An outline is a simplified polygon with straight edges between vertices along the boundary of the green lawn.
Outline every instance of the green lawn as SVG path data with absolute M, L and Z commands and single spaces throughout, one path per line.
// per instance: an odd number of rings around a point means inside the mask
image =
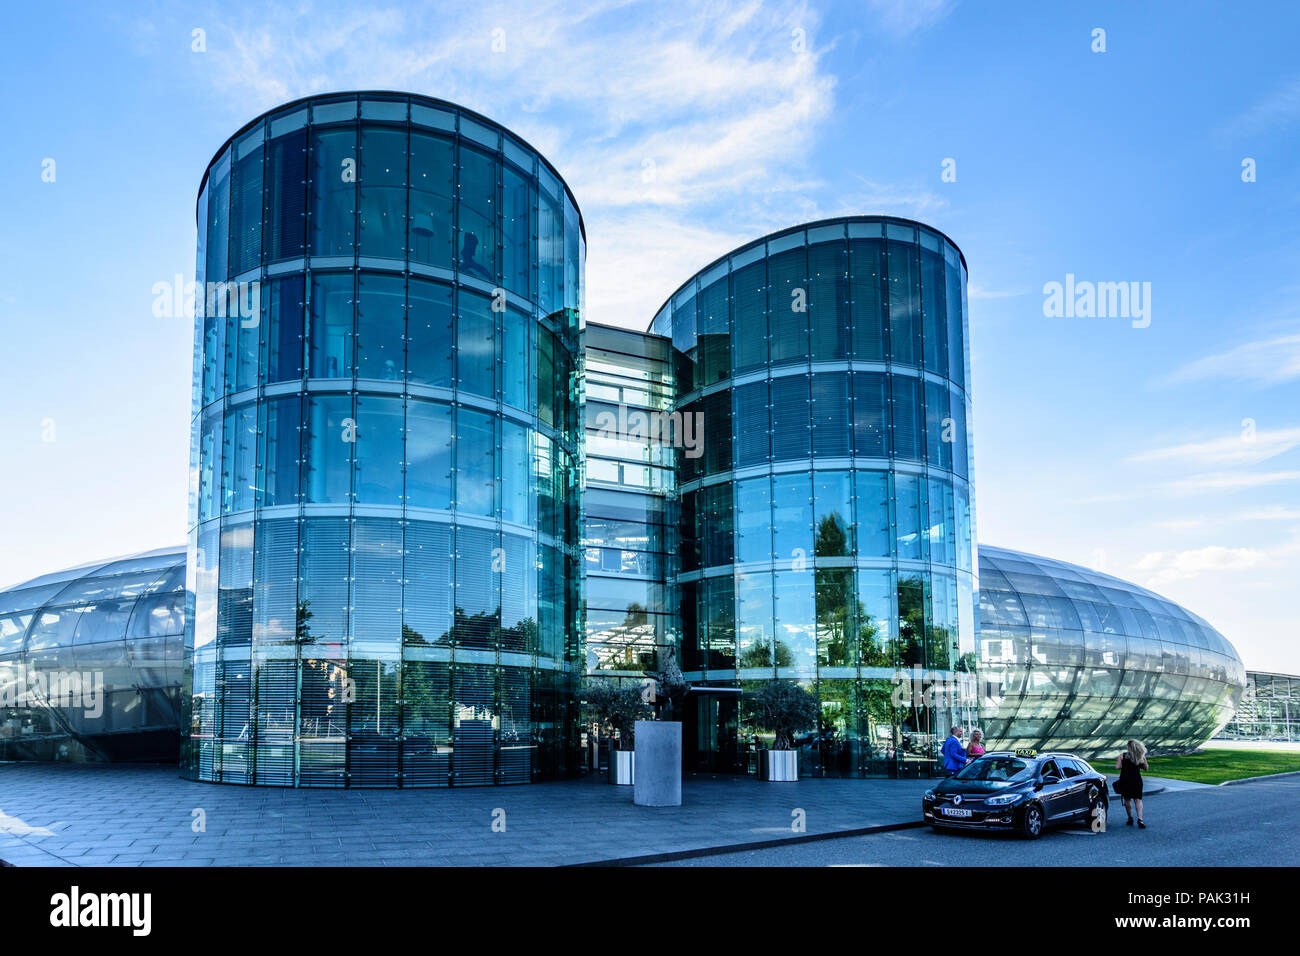
M 1209 784 L 1217 784 L 1236 779 L 1295 771 L 1300 771 L 1300 752 L 1226 749 L 1205 749 L 1189 755 L 1169 757 L 1154 757 L 1149 759 L 1149 775 Z M 1097 768 L 1114 774 L 1114 766 L 1112 761 Z

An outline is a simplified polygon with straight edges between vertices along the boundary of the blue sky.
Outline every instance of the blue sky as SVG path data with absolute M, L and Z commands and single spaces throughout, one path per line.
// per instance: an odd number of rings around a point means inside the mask
M 191 336 L 189 320 L 153 316 L 153 284 L 194 270 L 194 192 L 211 153 L 244 121 L 288 98 L 347 87 L 410 89 L 463 103 L 518 131 L 555 162 L 582 204 L 589 240 L 587 318 L 641 328 L 673 288 L 708 261 L 763 231 L 831 214 L 884 212 L 926 220 L 955 238 L 970 266 L 979 539 L 1086 564 L 1142 583 L 1200 613 L 1234 642 L 1251 668 L 1300 672 L 1300 641 L 1294 611 L 1300 578 L 1300 196 L 1296 189 L 1300 136 L 1300 8 L 1288 3 L 1070 3 L 891 0 L 837 3 L 482 3 L 426 5 L 316 3 L 40 4 L 11 9 L 2 38 L 6 143 L 0 155 L 0 279 L 0 438 L 7 453 L 0 475 L 0 585 L 86 560 L 184 540 Z M 1082 281 L 1151 283 L 1151 320 L 1045 317 L 1043 286 L 1070 274 Z M 1242 182 L 1242 161 L 1255 160 L 1256 182 Z M 941 180 L 944 159 L 955 160 L 956 182 Z M 55 181 L 42 182 L 43 160 L 54 159 Z M 1095 28 L 1105 29 L 1105 53 L 1093 51 Z M 203 29 L 206 51 L 194 52 L 193 30 Z

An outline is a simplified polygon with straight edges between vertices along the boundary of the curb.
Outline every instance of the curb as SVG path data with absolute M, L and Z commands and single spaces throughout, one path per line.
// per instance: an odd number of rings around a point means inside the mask
M 1300 771 L 1291 771 L 1274 774 L 1263 775 L 1245 778 L 1241 778 L 1222 782 L 1217 786 L 1226 786 L 1242 784 L 1264 780 L 1270 780 L 1281 778 L 1300 776 Z
M 879 833 L 921 828 L 929 825 L 923 821 L 908 821 L 901 823 L 889 824 L 778 838 L 743 843 L 623 857 L 572 864 L 565 864 L 563 868 L 575 868 L 636 866 L 654 863 L 668 862 L 814 842 L 838 838 L 864 836 Z

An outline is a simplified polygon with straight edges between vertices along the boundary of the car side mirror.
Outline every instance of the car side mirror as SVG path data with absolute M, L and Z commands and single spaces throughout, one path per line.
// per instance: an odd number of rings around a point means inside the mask
M 1059 783 L 1061 778 L 1054 775 L 1047 775 L 1042 778 L 1041 782 L 1041 786 L 1046 786 Z

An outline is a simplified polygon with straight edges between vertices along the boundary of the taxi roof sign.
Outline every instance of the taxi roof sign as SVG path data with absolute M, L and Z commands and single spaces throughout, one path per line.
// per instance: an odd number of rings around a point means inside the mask
M 1037 750 L 1030 748 L 1019 748 L 1013 751 L 1016 756 L 1029 757 L 1033 757 L 1037 755 Z

